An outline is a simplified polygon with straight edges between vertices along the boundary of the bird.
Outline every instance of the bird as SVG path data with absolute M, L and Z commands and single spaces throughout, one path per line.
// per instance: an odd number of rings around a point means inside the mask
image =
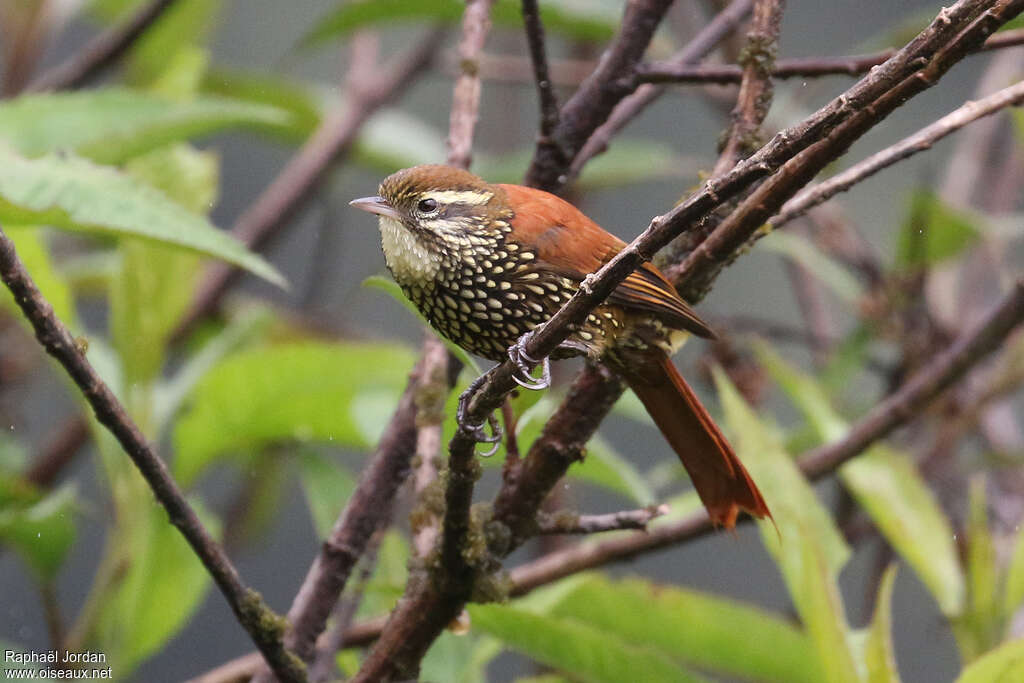
M 437 332 L 465 350 L 498 363 L 510 356 L 521 366 L 525 357 L 523 338 L 554 315 L 580 287 L 583 281 L 627 246 L 570 203 L 545 191 L 515 184 L 490 184 L 465 169 L 442 165 L 419 165 L 393 173 L 380 183 L 377 195 L 352 200 L 351 206 L 377 215 L 386 266 L 401 289 Z M 714 525 L 733 528 L 741 509 L 757 518 L 772 517 L 762 495 L 730 444 L 669 357 L 689 334 L 712 339 L 715 333 L 678 294 L 663 274 L 653 265 L 645 262 L 627 277 L 552 353 L 552 359 L 585 356 L 611 369 L 633 390 L 684 466 Z M 524 376 L 515 380 L 529 388 L 547 387 L 547 358 L 540 381 Z

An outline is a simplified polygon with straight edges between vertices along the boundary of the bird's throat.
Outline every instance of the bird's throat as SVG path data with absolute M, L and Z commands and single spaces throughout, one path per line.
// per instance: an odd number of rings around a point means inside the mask
M 424 287 L 429 283 L 433 283 L 441 266 L 438 255 L 398 221 L 390 217 L 380 216 L 379 223 L 382 241 L 382 247 L 387 265 L 397 282 L 404 287 Z

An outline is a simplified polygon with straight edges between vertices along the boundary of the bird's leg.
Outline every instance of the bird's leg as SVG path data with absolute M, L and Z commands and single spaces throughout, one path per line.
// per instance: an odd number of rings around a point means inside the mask
M 456 417 L 458 429 L 478 443 L 488 443 L 493 444 L 489 450 L 479 454 L 483 457 L 488 457 L 494 454 L 500 446 L 502 435 L 502 430 L 493 413 L 487 416 L 486 423 L 490 426 L 492 434 L 488 436 L 484 429 L 484 423 L 473 425 L 469 423 L 468 418 L 469 403 L 475 393 L 484 383 L 489 375 L 485 374 L 478 377 L 460 396 L 457 409 Z
M 516 383 L 528 390 L 542 390 L 550 387 L 550 360 L 547 356 L 539 360 L 531 358 L 525 351 L 526 345 L 532 337 L 534 332 L 530 331 L 521 336 L 508 350 L 509 357 L 516 369 L 512 372 L 512 377 Z M 540 380 L 533 378 L 530 373 L 531 365 L 541 364 L 542 371 Z
M 525 351 L 525 347 L 534 334 L 532 330 L 523 335 L 509 348 L 508 355 L 516 369 L 511 375 L 515 382 L 526 389 L 533 390 L 540 390 L 548 388 L 551 383 L 550 358 L 546 356 L 540 360 L 533 359 Z M 556 350 L 566 355 L 589 355 L 590 349 L 578 341 L 567 339 L 559 344 Z M 530 366 L 540 364 L 542 368 L 542 376 L 538 379 L 532 377 L 530 373 Z

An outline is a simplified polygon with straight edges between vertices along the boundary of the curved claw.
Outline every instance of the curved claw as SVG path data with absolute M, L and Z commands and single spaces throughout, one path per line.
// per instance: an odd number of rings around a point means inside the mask
M 478 443 L 488 443 L 494 445 L 485 452 L 479 454 L 483 457 L 489 457 L 498 451 L 503 435 L 499 424 L 493 414 L 488 415 L 486 422 L 478 425 L 473 425 L 468 422 L 468 403 L 473 394 L 486 376 L 481 376 L 460 397 L 456 415 L 456 419 L 459 430 Z M 485 424 L 490 426 L 492 434 L 488 436 L 484 428 Z
M 509 357 L 518 371 L 512 374 L 513 380 L 520 386 L 529 390 L 542 390 L 550 387 L 551 382 L 550 373 L 550 361 L 547 356 L 540 360 L 531 358 L 525 351 L 525 346 L 532 333 L 527 333 L 509 348 Z M 533 378 L 530 373 L 530 366 L 540 364 L 542 369 L 541 378 Z

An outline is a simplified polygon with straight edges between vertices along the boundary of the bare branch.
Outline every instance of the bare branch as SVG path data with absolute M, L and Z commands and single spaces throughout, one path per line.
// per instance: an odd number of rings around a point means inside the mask
M 313 195 L 333 163 L 347 154 L 364 122 L 375 112 L 394 98 L 410 82 L 430 64 L 439 44 L 440 29 L 435 29 L 404 57 L 381 73 L 360 81 L 365 87 L 356 88 L 341 109 L 327 116 L 309 139 L 267 188 L 237 220 L 230 230 L 231 234 L 251 248 L 257 249 L 287 224 L 288 219 Z M 197 322 L 215 310 L 224 294 L 240 273 L 236 267 L 218 262 L 208 267 L 188 310 L 173 335 L 178 340 L 194 327 Z
M 1007 107 L 1024 103 L 1024 80 L 976 101 L 970 101 L 926 127 L 891 146 L 876 153 L 846 170 L 817 185 L 804 189 L 785 204 L 772 222 L 775 226 L 783 225 L 837 194 L 846 190 L 883 169 L 918 153 L 929 149 L 940 139 L 979 119 L 995 113 Z
M 243 584 L 237 571 L 220 545 L 210 536 L 174 481 L 164 463 L 153 450 L 114 394 L 79 350 L 75 340 L 37 288 L 18 257 L 13 243 L 0 228 L 0 276 L 33 327 L 39 342 L 65 369 L 92 408 L 98 421 L 110 430 L 147 482 L 157 499 L 167 511 L 171 523 L 180 531 L 220 588 L 236 616 L 281 681 L 305 681 L 303 665 L 282 645 L 280 618 L 263 601 L 259 594 Z
M 542 513 L 537 516 L 538 534 L 588 534 L 627 529 L 646 529 L 649 522 L 658 517 L 668 513 L 670 506 L 663 504 L 649 506 L 645 508 L 604 514 L 581 515 L 563 511 L 550 514 Z
M 675 281 L 684 297 L 691 301 L 699 299 L 720 271 L 729 264 L 759 229 L 781 206 L 829 163 L 844 154 L 852 143 L 909 99 L 935 84 L 953 65 L 983 43 L 986 37 L 1019 12 L 1024 5 L 1024 0 L 1006 0 L 974 7 L 974 3 L 960 3 L 949 10 L 963 9 L 971 21 L 967 26 L 942 42 L 901 78 L 897 79 L 877 97 L 835 121 L 826 136 L 801 151 L 743 201 L 679 266 L 667 269 L 666 274 Z M 876 73 L 886 68 L 921 40 L 921 36 L 886 63 L 878 67 L 846 93 L 851 93 L 873 79 Z M 754 160 L 773 145 L 769 144 L 749 160 Z M 970 13 L 970 9 L 985 9 L 984 5 L 995 5 L 984 11 Z M 816 119 L 824 110 L 810 118 Z M 939 22 L 946 17 L 941 12 Z M 842 101 L 847 94 L 836 99 Z
M 627 4 L 619 32 L 600 60 L 597 68 L 563 107 L 560 113 L 559 123 L 548 137 L 539 141 L 532 162 L 526 174 L 526 184 L 551 191 L 558 188 L 566 182 L 565 172 L 572 160 L 595 129 L 605 121 L 615 106 L 637 87 L 632 75 L 672 0 L 631 0 Z
M 1014 287 L 978 326 L 960 336 L 950 347 L 917 372 L 901 387 L 854 424 L 842 439 L 804 454 L 798 461 L 801 470 L 812 480 L 825 476 L 914 418 L 932 401 L 990 354 L 1000 348 L 1005 340 L 1024 319 L 1024 280 L 1018 280 Z M 683 519 L 655 526 L 644 533 L 586 542 L 546 556 L 510 571 L 510 577 L 514 585 L 513 594 L 520 595 L 540 586 L 580 571 L 635 557 L 640 554 L 667 547 L 711 533 L 713 528 L 704 510 Z
M 540 113 L 539 135 L 542 139 L 547 138 L 552 134 L 558 123 L 559 117 L 558 105 L 551 81 L 545 47 L 545 36 L 537 0 L 522 0 L 522 11 L 533 71 L 538 94 Z
M 80 87 L 120 59 L 127 51 L 145 32 L 154 23 L 169 9 L 175 4 L 176 0 L 150 0 L 125 21 L 121 24 L 113 27 L 95 37 L 78 52 L 60 64 L 52 68 L 30 83 L 25 90 L 32 92 L 71 89 Z
M 724 146 L 712 174 L 719 175 L 730 169 L 760 146 L 759 131 L 771 105 L 773 94 L 771 72 L 778 50 L 778 39 L 785 0 L 756 0 L 752 18 L 741 60 L 743 64 L 743 75 L 736 104 L 731 114 L 732 120 Z
M 606 120 L 591 134 L 570 164 L 567 181 L 578 176 L 583 167 L 589 160 L 605 151 L 611 139 L 650 104 L 665 92 L 665 87 L 646 83 L 641 85 L 630 95 L 616 105 Z M 669 63 L 680 65 L 693 65 L 701 60 L 734 31 L 736 27 L 751 11 L 753 0 L 734 0 L 720 12 L 681 50 L 672 57 Z
M 451 165 L 466 168 L 470 167 L 473 136 L 478 116 L 481 84 L 479 73 L 479 56 L 490 29 L 490 10 L 493 0 L 476 0 L 467 4 L 462 23 L 462 36 L 458 47 L 460 74 L 455 83 L 449 129 L 447 162 Z
M 771 71 L 772 79 L 809 78 L 830 75 L 843 75 L 854 76 L 861 75 L 895 55 L 896 49 L 888 49 L 876 53 L 850 56 L 794 58 L 778 60 Z M 680 63 L 676 60 L 643 64 L 637 66 L 637 78 L 640 82 L 664 84 L 669 83 L 729 84 L 741 82 L 744 71 L 743 66 L 732 64 L 706 64 Z M 986 40 L 979 51 L 997 50 L 1024 44 L 1024 28 L 995 34 Z

